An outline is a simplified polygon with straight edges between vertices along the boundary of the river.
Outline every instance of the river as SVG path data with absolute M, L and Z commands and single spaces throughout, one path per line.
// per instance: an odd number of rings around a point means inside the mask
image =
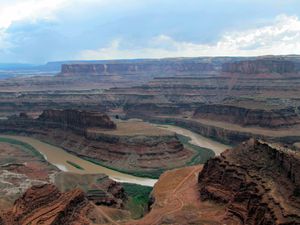
M 21 141 L 29 144 L 42 154 L 46 160 L 50 163 L 54 165 L 61 170 L 67 172 L 71 172 L 79 174 L 90 174 L 103 173 L 109 176 L 113 180 L 121 182 L 133 183 L 148 186 L 153 186 L 158 180 L 154 179 L 138 177 L 116 171 L 90 162 L 67 152 L 61 148 L 54 146 L 30 137 L 19 136 L 15 135 L 0 135 L 0 137 L 4 137 L 13 139 Z M 183 128 L 178 127 L 169 125 L 160 125 L 154 124 L 159 128 L 168 130 L 191 138 L 190 143 L 198 146 L 208 148 L 214 151 L 216 155 L 219 155 L 221 152 L 230 147 L 220 143 L 204 137 L 200 135 Z M 74 163 L 80 166 L 83 170 L 70 165 L 67 161 Z
M 0 137 L 4 137 L 14 139 L 29 144 L 42 154 L 47 161 L 57 167 L 61 170 L 67 172 L 73 172 L 79 174 L 93 174 L 102 173 L 108 175 L 111 179 L 120 182 L 133 183 L 148 186 L 153 186 L 158 180 L 154 179 L 138 177 L 123 173 L 101 166 L 97 165 L 67 152 L 61 148 L 45 143 L 33 138 L 13 135 L 0 135 Z M 85 170 L 78 169 L 68 163 L 67 161 L 74 163 L 78 165 Z
M 222 143 L 215 141 L 209 138 L 207 138 L 194 132 L 190 131 L 190 130 L 175 126 L 171 125 L 156 125 L 157 127 L 171 131 L 181 135 L 189 137 L 191 140 L 190 139 L 189 143 L 196 145 L 200 147 L 211 149 L 215 154 L 217 156 L 225 150 L 231 148 L 231 146 L 222 144 Z

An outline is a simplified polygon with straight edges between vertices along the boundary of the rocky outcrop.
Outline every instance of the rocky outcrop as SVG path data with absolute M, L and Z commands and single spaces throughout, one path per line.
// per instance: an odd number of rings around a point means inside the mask
M 51 182 L 52 178 L 59 172 L 58 168 L 57 168 L 46 161 L 43 156 L 33 151 L 27 145 L 23 146 L 21 142 L 14 141 L 15 145 L 0 142 L 0 209 L 4 209 L 9 207 L 13 204 L 16 199 L 20 197 L 21 193 L 25 192 L 28 188 L 34 185 L 47 183 Z M 5 141 L 5 138 L 1 138 L 1 141 Z M 7 139 L 7 143 L 11 140 Z
M 228 105 L 204 104 L 195 110 L 194 114 L 194 118 L 205 118 L 215 120 L 225 121 L 239 124 L 243 126 L 257 126 L 273 128 L 278 127 L 295 125 L 300 122 L 300 118 L 298 116 L 295 112 L 295 109 L 291 107 L 287 108 L 267 110 L 261 109 L 251 109 Z
M 300 157 L 299 153 L 274 145 L 269 144 L 252 139 L 236 148 L 225 152 L 219 157 L 209 160 L 205 165 L 203 170 L 200 174 L 198 179 L 201 198 L 203 200 L 212 200 L 227 207 L 227 217 L 233 217 L 239 220 L 241 224 L 253 225 L 258 224 L 264 225 L 275 224 L 300 224 L 300 177 L 298 171 L 300 168 Z
M 60 126 L 73 128 L 84 129 L 91 127 L 107 129 L 114 129 L 116 128 L 116 124 L 112 121 L 110 119 L 107 115 L 99 112 L 84 111 L 74 110 L 44 110 L 42 114 L 39 116 L 38 121 L 42 121 L 46 123 L 57 124 Z
M 224 63 L 222 66 L 222 71 L 225 72 L 233 73 L 246 74 L 260 74 L 279 73 L 277 74 L 291 73 L 300 72 L 300 68 L 299 65 L 292 61 L 283 59 L 272 58 L 258 59 L 252 60 L 239 61 L 239 62 Z
M 194 119 L 200 118 L 218 121 L 224 121 L 241 125 L 242 126 L 256 126 L 272 128 L 285 127 L 292 126 L 300 123 L 300 118 L 295 112 L 295 107 L 290 107 L 278 109 L 260 109 L 241 107 L 232 105 L 218 104 L 189 104 L 179 103 L 175 104 L 167 103 L 162 104 L 148 103 L 137 103 L 135 104 L 127 103 L 124 107 L 125 112 L 131 117 L 163 116 L 168 116 L 170 117 L 180 115 L 191 115 Z
M 55 186 L 46 183 L 45 185 L 33 186 L 24 193 L 23 196 L 16 201 L 12 209 L 7 212 L 0 215 L 0 220 L 1 224 L 7 225 L 30 224 L 34 225 L 37 224 L 51 225 L 58 224 L 90 224 L 90 221 L 87 219 L 84 211 L 90 205 L 82 190 L 77 189 L 64 193 L 59 192 Z
M 112 207 L 117 208 L 123 208 L 125 202 L 127 197 L 121 184 L 109 179 L 109 177 L 103 174 L 76 174 L 72 173 L 60 172 L 55 176 L 54 181 L 55 184 L 61 192 L 71 191 L 75 188 L 78 188 L 84 191 L 89 201 L 91 201 L 97 205 L 103 205 Z
M 47 162 L 42 155 L 35 151 L 28 145 L 23 145 L 22 142 L 14 141 L 15 145 L 13 146 L 7 143 L 0 142 L 0 210 L 11 207 L 15 200 L 19 198 L 22 193 L 32 186 L 50 183 L 54 183 L 61 192 L 71 191 L 75 188 L 79 188 L 84 191 L 88 199 L 98 205 L 105 205 L 117 208 L 122 208 L 126 200 L 126 196 L 123 188 L 121 184 L 109 179 L 109 177 L 103 174 L 78 174 L 60 171 L 53 165 Z M 7 138 L 7 142 L 12 141 Z
M 43 113 L 38 116 L 38 118 L 34 119 L 30 117 L 25 113 L 20 113 L 20 115 L 13 115 L 8 118 L 8 120 L 0 120 L 0 130 L 5 131 L 9 130 L 13 130 L 17 132 L 21 132 L 26 130 L 30 133 L 30 129 L 59 129 L 72 131 L 82 135 L 86 135 L 89 129 L 112 130 L 116 130 L 116 124 L 112 121 L 108 115 L 99 112 L 93 111 L 86 111 L 66 109 L 67 110 L 44 110 Z

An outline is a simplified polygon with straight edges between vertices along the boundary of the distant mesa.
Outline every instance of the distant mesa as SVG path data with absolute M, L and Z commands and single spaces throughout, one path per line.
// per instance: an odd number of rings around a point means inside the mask
M 300 123 L 300 120 L 293 107 L 274 109 L 269 110 L 259 109 L 249 109 L 244 107 L 240 107 L 231 105 L 211 104 L 203 104 L 195 110 L 193 117 L 196 118 L 204 118 L 214 120 L 222 121 L 226 121 L 244 126 L 257 126 L 271 128 L 285 127 L 295 125 Z
M 110 63 L 92 63 L 70 64 L 63 64 L 61 71 L 60 76 L 72 76 L 105 75 L 123 75 L 146 74 L 149 76 L 164 74 L 165 75 L 183 74 L 190 73 L 200 73 L 204 71 L 210 71 L 214 69 L 212 64 L 208 63 L 201 62 L 197 62 L 185 60 L 158 60 L 154 61 L 136 62 L 126 63 L 122 62 Z
M 223 72 L 245 74 L 252 74 L 277 73 L 279 74 L 300 72 L 300 64 L 298 58 L 274 56 L 272 57 L 265 56 L 263 57 L 242 57 L 238 58 L 230 57 L 219 57 L 211 58 L 207 57 L 197 58 L 178 58 L 170 59 L 152 60 L 130 61 L 116 61 L 94 62 L 68 63 L 62 64 L 59 76 L 83 76 L 106 75 L 131 75 L 142 74 L 150 76 L 163 76 L 186 75 L 193 75 L 209 74 L 213 72 Z
M 263 58 L 265 59 L 245 60 L 244 60 L 236 62 L 224 63 L 222 66 L 222 71 L 225 72 L 233 73 L 246 74 L 260 74 L 277 73 L 281 74 L 290 73 L 296 73 L 300 72 L 300 64 L 299 62 L 297 63 L 290 60 L 281 59 L 273 58 Z

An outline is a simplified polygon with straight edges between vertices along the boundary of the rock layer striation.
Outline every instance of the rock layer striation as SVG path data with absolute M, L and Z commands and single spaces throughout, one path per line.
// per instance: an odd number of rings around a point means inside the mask
M 35 186 L 32 187 L 25 192 L 22 197 L 17 200 L 16 201 L 12 209 L 4 213 L 0 214 L 0 223 L 6 225 L 30 224 L 34 225 L 39 224 L 49 225 L 60 224 L 90 224 L 89 220 L 86 218 L 85 211 L 88 207 L 89 203 L 83 192 L 79 188 L 62 194 L 54 185 L 46 184 L 45 185 Z
M 116 128 L 116 124 L 112 121 L 110 119 L 107 115 L 99 112 L 84 111 L 76 110 L 72 110 L 68 109 L 70 110 L 44 110 L 42 114 L 39 116 L 38 120 L 47 123 L 55 125 L 77 129 L 85 129 L 89 127 L 94 127 L 108 129 L 114 129 Z
M 252 139 L 236 148 L 225 152 L 219 157 L 209 160 L 205 165 L 199 176 L 199 184 L 201 200 L 212 200 L 218 203 L 227 205 L 227 217 L 239 219 L 240 224 L 254 225 L 257 224 L 265 225 L 278 224 L 300 224 L 300 176 L 298 172 L 300 168 L 300 157 L 299 153 L 274 145 L 269 144 Z

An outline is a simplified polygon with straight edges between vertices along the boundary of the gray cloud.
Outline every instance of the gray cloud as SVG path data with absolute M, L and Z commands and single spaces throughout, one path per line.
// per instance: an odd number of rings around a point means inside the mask
M 41 63 L 48 61 L 58 60 L 87 58 L 91 59 L 111 58 L 192 56 L 217 54 L 222 55 L 243 54 L 241 55 L 267 54 L 280 52 L 293 53 L 298 50 L 298 32 L 286 23 L 293 23 L 297 27 L 300 10 L 299 3 L 295 0 L 267 0 L 263 1 L 255 0 L 192 0 L 188 1 L 174 0 L 46 0 L 0 0 L 0 62 L 18 62 Z M 268 28 L 274 30 L 283 28 L 281 33 L 268 32 Z M 282 19 L 277 15 L 285 15 Z

